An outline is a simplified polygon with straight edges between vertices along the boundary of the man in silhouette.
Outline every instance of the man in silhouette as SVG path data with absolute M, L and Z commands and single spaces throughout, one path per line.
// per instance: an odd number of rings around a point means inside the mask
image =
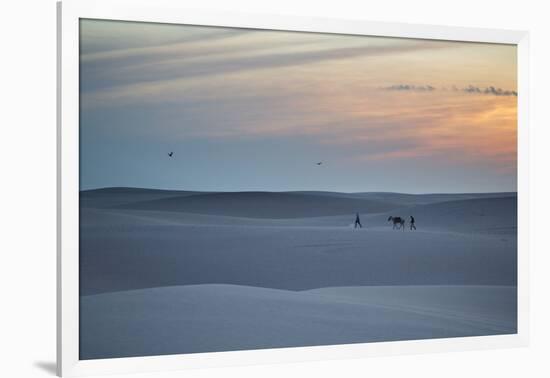
M 361 221 L 360 223 L 360 218 L 358 213 L 356 213 L 356 217 L 355 221 L 354 228 L 357 228 L 358 225 L 361 229 L 362 228 Z
M 415 221 L 414 217 L 411 214 L 410 219 L 410 230 L 416 230 Z

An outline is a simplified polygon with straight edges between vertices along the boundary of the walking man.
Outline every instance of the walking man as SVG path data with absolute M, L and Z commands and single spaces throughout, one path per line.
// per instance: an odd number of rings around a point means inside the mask
M 362 228 L 361 221 L 360 223 L 360 218 L 358 213 L 356 213 L 356 216 L 354 228 L 357 228 L 358 225 L 361 229 Z
M 414 217 L 411 214 L 410 219 L 410 230 L 416 230 L 415 221 Z

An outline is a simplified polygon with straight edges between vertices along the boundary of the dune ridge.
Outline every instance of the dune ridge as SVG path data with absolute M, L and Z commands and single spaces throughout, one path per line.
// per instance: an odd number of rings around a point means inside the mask
M 303 191 L 299 192 L 214 192 L 180 191 L 127 188 L 105 188 L 96 190 L 82 191 L 80 195 L 82 208 L 105 208 L 135 210 L 176 212 L 226 216 L 241 218 L 287 219 L 296 218 L 308 218 L 358 213 L 367 214 L 386 213 L 391 210 L 407 211 L 407 208 L 413 208 L 424 205 L 464 200 L 490 201 L 500 198 L 518 198 L 514 193 L 428 194 L 419 195 L 394 193 L 347 193 Z
M 80 359 L 88 359 L 385 341 L 506 334 L 517 332 L 517 195 L 513 193 L 451 194 L 414 195 L 394 193 L 266 192 L 214 193 L 152 190 L 129 188 L 106 188 L 80 192 Z M 392 230 L 388 215 L 416 216 L 417 232 Z M 360 212 L 363 228 L 353 229 L 355 212 Z
M 126 357 L 186 353 L 358 343 L 516 333 L 515 287 L 447 287 L 443 286 L 429 287 L 427 296 L 424 287 L 339 288 L 336 292 L 329 288 L 308 292 L 295 292 L 244 286 L 212 285 L 176 286 L 93 295 L 81 298 L 81 320 L 80 359 Z M 409 301 L 412 294 L 416 297 L 415 308 L 394 304 Z M 345 296 L 345 292 L 360 293 L 360 299 Z

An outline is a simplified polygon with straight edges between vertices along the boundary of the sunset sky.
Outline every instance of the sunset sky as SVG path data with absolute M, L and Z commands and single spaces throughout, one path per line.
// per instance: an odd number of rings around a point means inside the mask
M 269 190 L 325 190 L 350 192 L 383 191 L 415 193 L 516 191 L 517 67 L 516 46 L 503 45 L 206 27 L 123 22 L 83 20 L 81 24 L 80 93 L 81 189 L 120 186 L 216 191 Z M 174 150 L 172 159 L 166 154 Z

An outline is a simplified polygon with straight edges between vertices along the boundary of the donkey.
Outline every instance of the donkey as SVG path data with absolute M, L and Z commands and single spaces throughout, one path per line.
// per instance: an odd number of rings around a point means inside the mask
M 404 232 L 405 228 L 405 222 L 404 218 L 391 216 L 388 219 L 388 223 L 389 221 L 393 222 L 393 229 L 399 229 L 401 228 Z

